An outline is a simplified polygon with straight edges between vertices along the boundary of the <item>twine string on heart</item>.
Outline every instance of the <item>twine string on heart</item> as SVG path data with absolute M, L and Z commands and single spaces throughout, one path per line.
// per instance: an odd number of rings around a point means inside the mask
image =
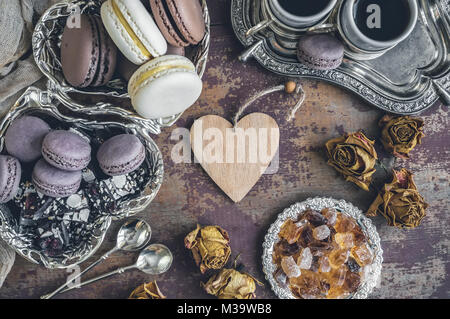
M 257 100 L 269 94 L 281 91 L 284 91 L 289 94 L 295 93 L 301 95 L 298 101 L 287 117 L 287 121 L 290 122 L 295 116 L 297 112 L 303 104 L 305 100 L 306 96 L 301 84 L 293 81 L 289 81 L 284 84 L 271 87 L 259 92 L 252 96 L 241 106 L 236 114 L 233 119 L 233 129 L 235 129 L 240 118 L 244 111 L 252 104 Z
M 191 146 L 195 156 L 205 171 L 223 192 L 236 203 L 240 202 L 251 190 L 268 168 L 274 159 L 279 149 L 280 131 L 278 124 L 271 116 L 259 112 L 249 114 L 241 119 L 243 112 L 253 103 L 260 98 L 273 92 L 284 91 L 289 94 L 295 93 L 300 94 L 298 101 L 287 117 L 287 121 L 291 121 L 305 100 L 305 93 L 301 85 L 289 80 L 286 84 L 274 86 L 257 93 L 248 99 L 239 109 L 233 119 L 232 123 L 217 115 L 206 115 L 196 120 L 191 128 Z M 264 162 L 251 160 L 251 156 L 246 156 L 247 151 L 246 130 L 252 130 L 257 140 L 251 145 L 255 148 L 253 154 L 259 155 L 262 148 L 264 156 Z M 210 153 L 214 149 L 214 155 L 209 161 L 204 158 L 205 137 L 206 132 L 212 133 L 205 140 L 212 145 L 218 145 L 208 149 Z M 227 153 L 227 160 L 223 162 L 223 157 L 213 157 L 218 154 L 214 147 L 219 147 L 219 151 Z M 235 160 L 235 155 L 239 155 L 238 147 L 244 147 L 244 159 Z M 243 144 L 235 141 L 239 134 L 243 134 Z M 227 133 L 229 129 L 233 131 L 229 140 Z M 213 137 L 212 131 L 221 136 L 219 138 Z M 267 135 L 259 134 L 259 130 L 265 130 Z M 269 137 L 267 131 L 271 132 L 269 149 L 269 141 L 265 140 Z M 231 149 L 232 156 L 229 162 L 228 153 Z M 252 134 L 248 134 L 250 141 Z

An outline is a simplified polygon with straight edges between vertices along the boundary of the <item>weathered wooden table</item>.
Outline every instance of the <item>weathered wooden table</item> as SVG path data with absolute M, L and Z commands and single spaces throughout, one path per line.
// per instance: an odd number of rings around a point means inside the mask
M 195 119 L 206 114 L 215 114 L 231 119 L 242 101 L 255 91 L 283 82 L 281 77 L 268 73 L 255 63 L 242 64 L 236 58 L 243 49 L 234 36 L 229 19 L 230 0 L 213 0 L 209 3 L 212 19 L 212 47 L 205 79 L 205 88 L 201 99 L 175 125 L 154 138 L 164 155 L 165 167 L 165 180 L 157 199 L 139 216 L 150 222 L 154 232 L 152 242 L 162 242 L 174 251 L 174 264 L 169 272 L 159 277 L 148 276 L 135 270 L 60 296 L 64 298 L 126 298 L 134 288 L 144 282 L 157 279 L 163 292 L 170 298 L 208 298 L 200 286 L 209 276 L 200 274 L 183 243 L 184 236 L 195 227 L 196 223 L 220 225 L 230 232 L 233 257 L 239 253 L 247 271 L 262 280 L 261 262 L 262 242 L 268 227 L 282 210 L 294 203 L 312 196 L 330 196 L 347 200 L 366 211 L 376 194 L 357 189 L 345 181 L 327 164 L 322 152 L 323 145 L 327 140 L 343 133 L 364 129 L 369 136 L 377 137 L 379 133 L 376 122 L 384 114 L 343 89 L 318 81 L 302 80 L 308 99 L 295 121 L 288 123 L 284 120 L 288 107 L 295 101 L 282 94 L 275 94 L 258 102 L 248 110 L 265 112 L 276 118 L 281 128 L 280 169 L 275 175 L 264 175 L 247 197 L 239 204 L 232 203 L 215 185 L 198 164 L 175 164 L 170 154 L 178 139 L 170 139 L 174 128 L 189 128 Z M 424 143 L 415 150 L 410 161 L 397 161 L 397 165 L 411 169 L 420 190 L 430 205 L 428 215 L 421 226 L 414 230 L 399 230 L 387 226 L 382 218 L 374 218 L 381 237 L 384 256 L 381 286 L 372 293 L 372 298 L 450 298 L 449 260 L 450 234 L 450 140 L 448 106 L 437 104 L 421 116 L 426 122 Z M 16 262 L 0 293 L 0 298 L 36 298 L 51 291 L 64 282 L 69 274 L 63 270 L 47 270 L 18 257 Z M 91 277 L 134 262 L 136 255 L 119 253 L 90 273 Z M 102 247 L 86 265 L 114 246 L 116 233 L 121 223 L 115 223 L 110 229 Z M 258 298 L 274 298 L 270 286 L 256 288 Z M 387 156 L 380 150 L 381 156 Z

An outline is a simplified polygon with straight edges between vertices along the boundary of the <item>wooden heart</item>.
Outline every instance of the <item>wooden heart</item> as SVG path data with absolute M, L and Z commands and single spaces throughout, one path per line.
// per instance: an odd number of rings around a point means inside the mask
M 213 180 L 234 202 L 240 202 L 254 186 L 268 167 L 278 150 L 280 134 L 278 125 L 272 117 L 262 113 L 252 113 L 241 119 L 234 129 L 232 124 L 224 118 L 214 115 L 209 115 L 202 117 L 195 121 L 190 131 L 191 139 L 191 146 L 196 159 Z

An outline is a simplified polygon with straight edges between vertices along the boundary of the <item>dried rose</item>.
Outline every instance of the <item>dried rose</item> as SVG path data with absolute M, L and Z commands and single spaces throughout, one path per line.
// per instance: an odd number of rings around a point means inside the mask
M 417 144 L 421 144 L 421 140 L 424 136 L 423 129 L 424 124 L 423 120 L 406 116 L 395 117 L 390 115 L 386 115 L 379 121 L 379 125 L 382 129 L 381 141 L 385 149 L 397 157 L 405 159 L 409 158 L 409 153 L 415 148 Z
M 185 241 L 185 246 L 192 251 L 193 256 L 196 263 L 200 268 L 201 273 L 205 273 L 209 269 L 221 269 L 227 262 L 231 254 L 231 249 L 229 243 L 230 242 L 228 233 L 219 226 L 211 226 L 201 227 L 197 224 L 197 228 L 186 236 Z
M 256 283 L 263 285 L 250 275 L 238 271 L 234 269 L 222 269 L 221 271 L 209 279 L 207 283 L 202 285 L 206 292 L 219 298 L 220 299 L 251 299 L 255 297 Z
M 401 228 L 414 228 L 420 225 L 421 222 L 426 215 L 426 209 L 428 205 L 424 200 L 424 198 L 420 195 L 414 182 L 412 173 L 405 169 L 401 169 L 400 171 L 394 171 L 394 175 L 393 180 L 390 184 L 386 184 L 371 206 L 366 214 L 367 216 L 372 217 L 380 214 L 385 217 L 389 225 Z
M 161 292 L 156 282 L 157 281 L 155 281 L 148 283 L 144 283 L 144 284 L 136 288 L 131 294 L 128 299 L 166 299 L 166 298 Z
M 366 137 L 361 131 L 356 133 L 348 134 L 344 136 L 331 140 L 326 143 L 327 152 L 329 160 L 328 164 L 333 167 L 339 172 L 342 173 L 346 180 L 354 183 L 368 192 L 372 177 L 375 172 L 375 166 L 377 158 L 377 154 L 373 146 L 374 142 Z

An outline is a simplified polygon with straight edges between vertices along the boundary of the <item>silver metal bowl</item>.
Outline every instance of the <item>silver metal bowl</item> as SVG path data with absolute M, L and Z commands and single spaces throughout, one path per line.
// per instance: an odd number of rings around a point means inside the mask
M 32 262 L 43 265 L 48 268 L 66 268 L 80 263 L 86 260 L 99 248 L 110 225 L 112 220 L 122 219 L 136 214 L 146 208 L 155 197 L 159 190 L 163 180 L 163 162 L 162 155 L 157 146 L 151 138 L 148 131 L 137 122 L 125 116 L 115 115 L 106 117 L 96 116 L 94 120 L 87 118 L 76 118 L 71 115 L 64 115 L 59 108 L 61 104 L 50 94 L 31 86 L 19 99 L 2 120 L 0 124 L 0 152 L 3 151 L 5 133 L 12 122 L 19 117 L 26 115 L 40 115 L 63 124 L 68 127 L 88 132 L 101 131 L 108 136 L 113 129 L 115 132 L 135 134 L 146 147 L 146 160 L 145 177 L 142 188 L 139 192 L 127 197 L 111 210 L 105 211 L 91 211 L 94 217 L 87 223 L 86 240 L 69 251 L 64 251 L 63 256 L 51 257 L 35 247 L 26 235 L 19 231 L 18 222 L 18 212 L 10 211 L 6 205 L 0 205 L 0 237 L 4 240 L 21 255 Z
M 383 259 L 382 255 L 383 253 L 380 242 L 380 238 L 375 226 L 372 224 L 371 220 L 364 216 L 361 210 L 344 200 L 338 200 L 331 198 L 315 197 L 317 198 L 310 198 L 302 202 L 297 203 L 286 209 L 280 214 L 275 222 L 270 226 L 263 245 L 263 255 L 262 259 L 263 269 L 266 278 L 275 293 L 279 298 L 286 299 L 296 299 L 289 288 L 283 288 L 278 284 L 273 275 L 277 268 L 273 260 L 273 247 L 279 240 L 279 232 L 282 226 L 287 219 L 296 219 L 308 209 L 320 211 L 325 208 L 333 208 L 342 213 L 355 219 L 368 240 L 368 244 L 374 255 L 374 260 L 372 264 L 368 266 L 361 284 L 357 291 L 348 298 L 354 299 L 365 299 L 373 290 L 378 284 L 380 277 Z
M 60 54 L 61 37 L 68 17 L 72 13 L 71 9 L 74 5 L 80 8 L 80 13 L 99 15 L 102 0 L 79 0 L 75 1 L 58 3 L 51 7 L 42 15 L 35 28 L 32 39 L 33 54 L 37 65 L 48 79 L 48 89 L 51 94 L 56 96 L 66 107 L 74 111 L 90 115 L 115 114 L 125 117 L 131 118 L 154 134 L 159 134 L 162 127 L 170 126 L 177 121 L 182 114 L 156 120 L 145 119 L 136 113 L 132 107 L 127 90 L 127 84 L 122 78 L 114 78 L 105 87 L 95 88 L 77 89 L 68 84 L 64 78 L 61 67 Z M 210 19 L 206 0 L 201 0 L 206 27 L 206 34 L 203 40 L 197 45 L 187 49 L 187 56 L 195 65 L 198 74 L 202 77 L 205 71 L 210 45 Z M 93 105 L 85 105 L 70 95 L 74 93 L 89 96 L 100 96 L 119 99 L 114 104 L 102 102 Z

